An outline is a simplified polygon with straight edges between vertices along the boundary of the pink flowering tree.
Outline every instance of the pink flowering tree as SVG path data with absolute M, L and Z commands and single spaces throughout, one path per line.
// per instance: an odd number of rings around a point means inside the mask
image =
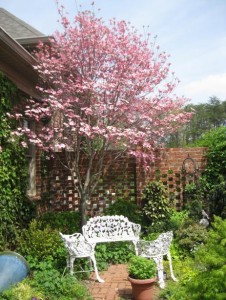
M 64 30 L 55 34 L 49 45 L 40 44 L 36 54 L 37 64 L 35 68 L 40 76 L 40 81 L 37 87 L 42 94 L 42 102 L 29 100 L 24 113 L 25 117 L 43 125 L 38 131 L 26 128 L 18 128 L 17 132 L 26 134 L 30 142 L 43 149 L 57 155 L 60 151 L 64 151 L 66 159 L 65 165 L 70 171 L 76 185 L 80 199 L 83 225 L 86 221 L 86 204 L 94 191 L 104 170 L 103 164 L 106 154 L 111 151 L 112 163 L 124 153 L 134 156 L 145 167 L 155 160 L 154 150 L 162 145 L 164 138 L 190 119 L 190 114 L 183 111 L 183 106 L 186 100 L 178 97 L 173 93 L 178 81 L 169 70 L 168 56 L 155 45 L 155 41 L 149 34 L 145 37 L 137 33 L 135 29 L 123 20 L 119 22 L 114 19 L 107 24 L 90 11 L 77 13 L 73 22 L 69 22 L 67 18 L 61 14 L 61 20 Z M 51 120 L 47 122 L 40 122 L 44 120 Z

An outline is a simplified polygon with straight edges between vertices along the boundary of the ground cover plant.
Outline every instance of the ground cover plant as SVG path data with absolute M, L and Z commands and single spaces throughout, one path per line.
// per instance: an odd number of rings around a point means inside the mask
M 29 276 L 24 280 L 1 294 L 1 299 L 6 300 L 53 300 L 57 299 L 68 300 L 83 299 L 90 300 L 92 298 L 88 291 L 86 286 L 80 281 L 82 278 L 81 276 L 71 277 L 67 269 L 65 271 L 67 252 L 59 234 L 59 229 L 64 230 L 73 230 L 79 227 L 80 218 L 79 218 L 78 214 L 69 212 L 55 213 L 52 212 L 38 217 L 30 222 L 27 228 L 24 228 L 17 237 L 17 248 L 15 249 L 18 253 L 22 254 L 29 264 L 30 270 Z M 75 261 L 75 271 L 80 268 L 81 262 L 85 268 L 89 265 L 88 261 L 84 262 Z M 73 222 L 69 225 L 71 220 L 70 216 L 74 216 L 75 218 Z M 47 215 L 49 218 L 49 224 L 47 221 Z M 68 220 L 65 216 L 69 216 Z M 64 276 L 62 273 L 66 271 Z

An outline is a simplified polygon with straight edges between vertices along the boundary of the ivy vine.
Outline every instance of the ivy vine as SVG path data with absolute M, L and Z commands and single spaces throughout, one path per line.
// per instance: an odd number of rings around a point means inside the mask
M 16 242 L 16 238 L 21 228 L 30 221 L 32 206 L 26 195 L 27 189 L 27 180 L 28 176 L 27 169 L 27 165 L 25 151 L 19 144 L 18 140 L 12 138 L 11 132 L 15 126 L 15 120 L 10 119 L 8 116 L 12 109 L 12 101 L 18 96 L 18 90 L 4 75 L 0 73 L 0 250 L 9 249 L 14 249 Z

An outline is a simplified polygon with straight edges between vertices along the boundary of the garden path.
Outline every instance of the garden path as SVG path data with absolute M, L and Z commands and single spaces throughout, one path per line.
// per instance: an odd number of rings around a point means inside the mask
M 107 271 L 101 272 L 100 276 L 106 281 L 104 283 L 100 283 L 95 280 L 95 273 L 92 274 L 88 283 L 88 287 L 92 295 L 95 300 L 127 300 L 132 299 L 132 291 L 131 286 L 127 278 L 128 275 L 126 265 L 122 264 L 116 265 L 111 265 Z M 153 294 L 153 300 L 159 300 L 158 296 L 159 292 L 158 288 L 156 287 Z

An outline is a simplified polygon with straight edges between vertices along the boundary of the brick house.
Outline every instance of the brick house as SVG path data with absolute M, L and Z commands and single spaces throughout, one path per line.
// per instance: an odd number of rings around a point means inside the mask
M 183 205 L 183 188 L 186 182 L 192 182 L 201 174 L 205 166 L 205 156 L 206 148 L 192 148 L 176 149 L 162 149 L 157 151 L 157 161 L 151 167 L 149 174 L 145 174 L 139 166 L 134 158 L 125 156 L 116 163 L 109 173 L 103 177 L 92 198 L 88 204 L 89 214 L 94 215 L 102 212 L 105 207 L 120 197 L 127 200 L 132 199 L 139 203 L 141 198 L 143 188 L 147 182 L 151 180 L 160 179 L 167 187 L 171 195 L 174 195 L 174 205 L 179 208 Z M 31 96 L 38 101 L 41 101 L 41 96 L 35 88 L 39 76 L 31 66 L 35 64 L 35 60 L 31 53 L 39 41 L 48 42 L 48 37 L 2 8 L 0 8 L 0 71 L 6 75 L 19 89 L 19 101 Z M 41 169 L 40 156 L 37 150 L 31 147 L 28 154 L 29 170 L 30 176 L 28 194 L 30 198 L 38 202 L 41 210 L 77 210 L 79 206 L 79 201 L 78 194 L 75 187 L 73 186 L 70 174 L 57 161 L 53 160 L 48 164 L 48 177 L 44 186 L 41 180 Z
M 35 87 L 39 76 L 33 68 L 35 60 L 31 53 L 39 41 L 48 42 L 48 37 L 4 9 L 0 7 L 0 71 L 18 87 L 18 99 L 15 101 L 23 101 L 30 96 L 39 101 L 41 98 Z M 37 167 L 36 153 L 35 149 L 31 147 L 28 152 L 27 156 L 30 176 L 29 181 L 28 195 L 34 198 L 40 195 L 40 186 L 38 186 L 39 179 Z

